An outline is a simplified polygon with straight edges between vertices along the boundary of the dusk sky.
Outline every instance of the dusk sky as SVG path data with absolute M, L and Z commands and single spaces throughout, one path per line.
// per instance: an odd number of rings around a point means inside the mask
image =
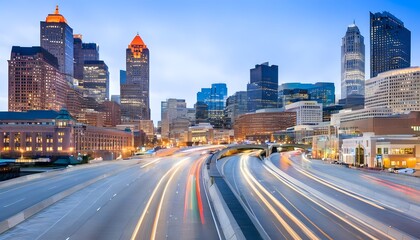
M 14 0 L 0 3 L 0 111 L 7 111 L 8 63 L 12 46 L 39 46 L 40 22 L 59 5 L 60 12 L 67 20 L 74 33 L 82 33 L 84 42 L 94 42 L 100 45 L 100 58 L 108 65 L 110 73 L 110 94 L 119 94 L 119 69 L 125 69 L 125 50 L 138 31 L 150 51 L 150 94 L 152 117 L 156 125 L 160 117 L 160 103 L 168 98 L 186 99 L 188 107 L 193 107 L 196 100 L 196 93 L 202 88 L 210 87 L 212 83 L 227 83 L 229 96 L 237 91 L 246 90 L 246 85 L 249 81 L 249 70 L 256 65 L 267 61 L 279 67 L 279 84 L 287 82 L 334 82 L 338 100 L 340 89 L 340 73 L 341 39 L 345 33 L 348 25 L 355 21 L 365 39 L 366 53 L 366 78 L 369 78 L 369 12 L 388 11 L 404 22 L 406 28 L 411 31 L 411 66 L 420 66 L 420 0 L 406 1 L 402 0 L 374 1 L 359 0 L 343 1 L 338 0 L 238 1 L 215 0 L 211 1 L 152 1 L 124 1 L 40 0 L 36 1 Z

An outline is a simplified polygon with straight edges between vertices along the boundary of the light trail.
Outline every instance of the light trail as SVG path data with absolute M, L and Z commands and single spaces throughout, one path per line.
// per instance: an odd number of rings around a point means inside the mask
M 241 157 L 241 163 L 240 167 L 245 179 L 254 191 L 264 203 L 272 213 L 283 226 L 291 236 L 294 239 L 301 239 L 300 237 L 284 219 L 278 214 L 276 210 L 261 193 L 254 185 L 256 185 L 264 194 L 270 198 L 270 200 L 274 202 L 277 207 L 297 225 L 298 225 L 303 232 L 311 239 L 318 239 L 318 237 L 298 219 L 282 204 L 271 194 L 256 180 L 245 166 L 245 161 L 249 157 L 245 155 Z
M 189 158 L 184 158 L 177 163 L 169 170 L 168 170 L 160 180 L 154 189 L 151 196 L 150 197 L 142 214 L 138 221 L 130 239 L 132 240 L 136 239 L 137 236 L 139 232 L 141 226 L 144 220 L 145 216 L 148 211 L 149 208 L 156 193 L 163 181 L 169 173 L 175 169 L 184 162 L 184 161 Z
M 187 218 L 188 214 L 188 210 L 194 210 L 194 203 L 197 203 L 198 213 L 202 224 L 205 224 L 205 222 L 203 206 L 200 187 L 200 167 L 203 163 L 206 157 L 201 157 L 193 163 L 189 170 L 184 203 L 184 222 Z
M 180 164 L 173 172 L 167 182 L 162 193 L 162 194 L 158 208 L 156 212 L 156 214 L 152 230 L 152 234 L 150 239 L 153 240 L 156 238 L 157 229 L 158 223 L 160 217 L 160 213 L 162 208 L 164 198 L 168 187 L 176 173 L 178 172 L 181 166 Z
M 268 171 L 275 177 L 284 184 L 301 195 L 309 200 L 315 204 L 331 214 L 349 225 L 359 231 L 365 235 L 370 239 L 374 239 L 378 240 L 379 239 L 375 237 L 352 223 L 345 218 L 342 217 L 324 206 L 312 198 L 305 194 L 300 190 L 296 187 L 287 182 L 283 179 L 280 178 L 278 174 L 268 167 L 264 165 L 264 168 Z M 347 214 L 357 221 L 362 224 L 367 224 L 361 220 L 353 215 Z M 386 236 L 385 234 L 374 228 L 373 229 L 370 225 L 366 225 L 370 228 L 381 234 Z
M 332 183 L 330 183 L 306 171 L 295 168 L 297 171 L 311 179 L 316 181 L 322 184 L 339 192 L 356 199 L 372 206 L 379 209 L 384 210 L 385 208 L 371 201 L 365 199 L 358 196 L 354 193 L 348 192 L 350 191 L 345 191 L 340 188 L 336 185 Z

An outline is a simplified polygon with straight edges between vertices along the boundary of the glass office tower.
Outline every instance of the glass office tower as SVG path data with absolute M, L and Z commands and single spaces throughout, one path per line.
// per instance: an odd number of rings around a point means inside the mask
M 341 98 L 347 98 L 348 95 L 355 94 L 364 95 L 365 65 L 365 52 L 364 37 L 360 33 L 359 29 L 354 23 L 349 26 L 345 35 L 342 39 L 341 54 Z
M 403 22 L 388 12 L 385 11 L 381 13 L 370 13 L 370 78 L 376 77 L 380 73 L 390 70 L 410 67 L 411 57 L 411 32 L 405 27 Z
M 274 65 L 269 66 L 269 62 L 265 62 L 260 65 L 256 65 L 256 67 L 250 70 L 250 82 L 247 86 L 248 112 L 255 112 L 256 110 L 268 108 L 277 108 L 278 94 L 278 66 Z

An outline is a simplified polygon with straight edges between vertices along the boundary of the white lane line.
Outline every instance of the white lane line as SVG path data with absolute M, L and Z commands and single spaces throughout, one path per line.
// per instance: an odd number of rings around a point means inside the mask
M 162 159 L 160 158 L 158 158 L 141 166 L 140 168 L 144 168 L 149 165 L 159 161 L 160 160 Z
M 5 206 L 5 208 L 15 204 L 24 200 L 25 200 L 25 198 L 21 198 L 23 199 L 20 199 L 16 201 L 9 204 L 3 206 L 4 208 Z
M 57 186 L 53 186 L 47 189 L 48 190 L 49 190 L 59 187 Z

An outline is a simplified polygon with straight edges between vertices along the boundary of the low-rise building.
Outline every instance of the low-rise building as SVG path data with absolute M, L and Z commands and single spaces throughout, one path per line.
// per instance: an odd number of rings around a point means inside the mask
M 62 109 L 58 112 L 51 110 L 33 110 L 25 112 L 0 112 L 0 149 L 1 157 L 16 158 L 32 158 L 47 157 L 53 160 L 61 156 L 66 156 L 82 154 L 89 154 L 96 157 L 100 156 L 106 159 L 116 158 L 120 155 L 128 155 L 133 147 L 133 135 L 131 131 L 122 131 L 114 129 L 95 127 L 78 123 L 71 116 L 67 110 Z
M 413 168 L 419 170 L 420 168 L 420 137 L 409 135 L 376 135 L 373 133 L 364 133 L 362 136 L 343 140 L 343 144 L 341 148 L 341 153 L 340 158 L 345 163 L 357 166 L 364 166 L 378 168 Z

